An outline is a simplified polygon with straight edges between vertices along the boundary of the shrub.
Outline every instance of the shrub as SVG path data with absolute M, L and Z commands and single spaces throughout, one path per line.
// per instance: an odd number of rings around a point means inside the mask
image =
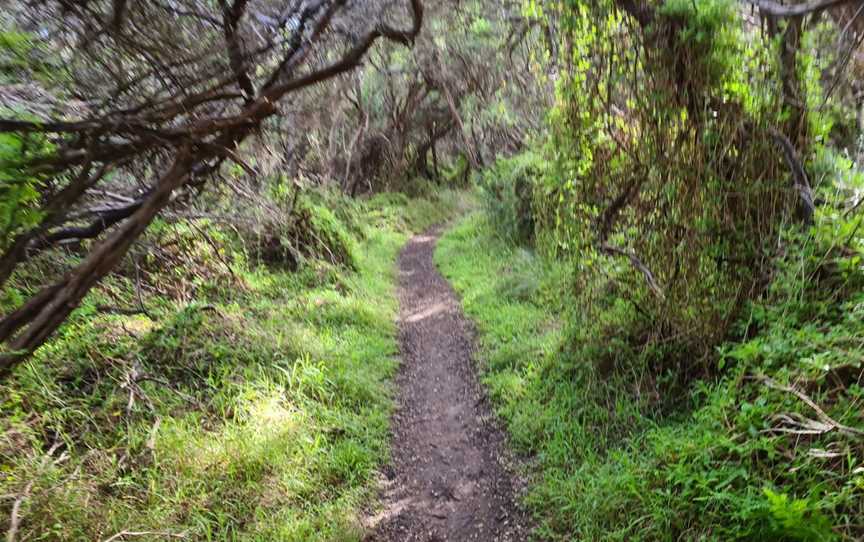
M 499 158 L 492 166 L 481 173 L 479 179 L 483 203 L 494 226 L 501 235 L 522 244 L 531 245 L 535 236 L 535 222 L 533 205 L 535 180 L 545 173 L 542 155 L 529 151 L 510 158 Z

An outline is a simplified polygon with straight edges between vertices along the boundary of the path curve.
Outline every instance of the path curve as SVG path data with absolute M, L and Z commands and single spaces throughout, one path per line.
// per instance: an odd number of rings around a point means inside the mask
M 393 468 L 384 474 L 383 510 L 367 522 L 373 533 L 366 539 L 371 542 L 446 541 L 521 541 L 527 538 L 526 521 L 515 503 L 516 481 L 501 463 L 506 441 L 496 426 L 476 377 L 472 360 L 472 327 L 463 315 L 456 294 L 434 266 L 433 255 L 440 229 L 410 239 L 399 257 L 400 337 L 402 364 L 397 381 L 399 387 L 398 408 L 393 420 Z

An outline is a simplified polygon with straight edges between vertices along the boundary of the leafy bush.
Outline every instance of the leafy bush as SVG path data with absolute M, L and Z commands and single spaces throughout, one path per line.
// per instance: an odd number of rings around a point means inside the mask
M 23 168 L 23 164 L 50 150 L 51 146 L 43 136 L 36 136 L 1 133 L 0 138 L 0 251 L 5 250 L 15 235 L 38 224 L 41 220 L 39 205 L 41 195 L 42 181 L 39 176 L 31 173 Z
M 533 204 L 535 179 L 542 176 L 545 171 L 542 155 L 529 151 L 509 158 L 500 158 L 489 168 L 480 173 L 479 180 L 483 203 L 495 227 L 503 236 L 523 244 L 532 244 L 535 233 L 535 224 Z
M 653 15 L 649 25 L 633 20 L 618 2 L 605 0 L 577 6 L 564 3 L 553 8 L 563 27 L 561 45 L 574 60 L 556 82 L 556 103 L 549 113 L 549 136 L 538 149 L 548 172 L 535 176 L 532 207 L 538 247 L 546 256 L 569 260 L 580 302 L 600 322 L 612 304 L 631 314 L 626 323 L 617 322 L 600 332 L 641 353 L 637 356 L 621 355 L 618 360 L 638 366 L 618 368 L 638 373 L 650 367 L 654 374 L 645 376 L 660 383 L 673 373 L 677 385 L 708 371 L 714 347 L 725 338 L 746 301 L 760 295 L 777 249 L 774 241 L 793 217 L 796 202 L 787 164 L 768 133 L 790 115 L 787 106 L 774 90 L 778 84 L 778 70 L 771 42 L 750 31 L 736 3 L 730 0 L 677 0 L 644 6 Z M 510 210 L 510 221 L 520 217 Z

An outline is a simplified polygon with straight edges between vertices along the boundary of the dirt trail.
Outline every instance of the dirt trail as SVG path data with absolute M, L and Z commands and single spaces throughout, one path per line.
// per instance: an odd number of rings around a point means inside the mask
M 393 471 L 385 473 L 388 480 L 384 483 L 383 511 L 367 521 L 373 533 L 367 540 L 376 542 L 439 541 L 520 541 L 526 539 L 525 519 L 514 503 L 515 480 L 502 465 L 503 436 L 494 426 L 489 408 L 476 379 L 472 363 L 472 328 L 462 314 L 457 297 L 445 279 L 437 272 L 432 258 L 439 230 L 412 238 L 400 254 L 400 338 L 403 361 L 397 382 L 399 386 L 398 409 L 393 422 Z

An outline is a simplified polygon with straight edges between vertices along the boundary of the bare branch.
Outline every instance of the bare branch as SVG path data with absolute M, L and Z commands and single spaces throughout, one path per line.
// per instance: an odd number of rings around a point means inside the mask
M 776 17 L 798 17 L 830 8 L 861 0 L 817 0 L 800 4 L 784 5 L 778 2 L 771 0 L 741 0 L 745 3 L 751 4 L 757 7 L 764 13 Z
M 809 181 L 800 159 L 791 142 L 786 136 L 777 130 L 772 128 L 769 132 L 773 139 L 781 148 L 786 162 L 791 171 L 795 188 L 798 192 L 803 207 L 804 221 L 807 224 L 812 224 L 815 211 L 814 199 Z
M 600 251 L 609 255 L 626 257 L 634 267 L 642 273 L 649 287 L 656 296 L 661 299 L 665 298 L 664 293 L 655 279 L 653 274 L 643 262 L 638 257 L 634 252 L 605 244 L 600 247 Z
M 808 406 L 815 411 L 818 418 L 831 429 L 836 429 L 843 433 L 860 437 L 864 436 L 864 431 L 841 424 L 833 419 L 825 413 L 823 409 L 816 404 L 812 399 L 802 392 L 790 386 L 784 386 L 767 377 L 761 378 L 767 387 L 786 392 L 794 395 Z

